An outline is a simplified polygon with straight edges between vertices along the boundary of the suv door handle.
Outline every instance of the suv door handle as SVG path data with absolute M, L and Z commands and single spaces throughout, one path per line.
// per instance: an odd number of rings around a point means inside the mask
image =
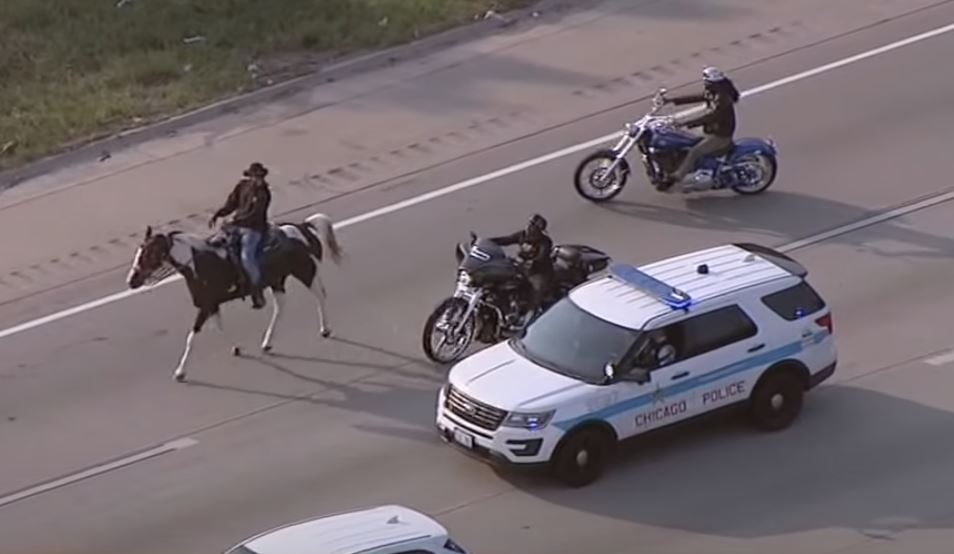
M 686 371 L 684 371 L 674 375 L 671 380 L 676 380 L 681 379 L 688 376 L 690 372 Z
M 765 343 L 761 343 L 748 349 L 747 352 L 752 353 L 760 350 L 766 346 Z

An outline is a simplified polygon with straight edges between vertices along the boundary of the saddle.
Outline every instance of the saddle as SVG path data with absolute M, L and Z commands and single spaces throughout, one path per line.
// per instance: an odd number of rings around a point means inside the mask
M 241 245 L 240 236 L 236 227 L 226 224 L 218 231 L 209 237 L 205 241 L 211 248 L 224 250 L 228 259 L 236 271 L 237 285 L 240 290 L 247 292 L 248 284 L 248 278 L 241 262 Z M 269 223 L 266 230 L 260 249 L 263 262 L 267 263 L 267 256 L 275 253 L 288 246 L 288 239 L 280 229 L 275 224 Z
M 236 228 L 229 225 L 224 225 L 221 229 L 206 239 L 206 243 L 211 247 L 217 249 L 221 248 L 226 250 L 231 254 L 238 255 L 240 248 L 240 238 Z M 277 225 L 270 223 L 267 228 L 260 247 L 263 255 L 267 255 L 284 247 L 287 246 L 287 238 Z

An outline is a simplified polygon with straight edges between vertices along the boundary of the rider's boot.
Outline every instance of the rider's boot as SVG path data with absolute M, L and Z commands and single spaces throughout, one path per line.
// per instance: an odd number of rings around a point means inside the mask
M 265 305 L 265 301 L 263 291 L 263 287 L 259 286 L 257 287 L 251 287 L 252 308 L 257 310 L 263 308 Z
M 666 175 L 654 181 L 654 185 L 657 191 L 662 192 L 669 192 L 672 187 L 675 183 L 675 180 L 670 176 Z

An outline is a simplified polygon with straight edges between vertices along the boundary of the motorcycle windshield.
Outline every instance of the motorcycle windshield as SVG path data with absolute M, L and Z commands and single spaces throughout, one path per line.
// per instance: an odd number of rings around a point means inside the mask
M 478 239 L 470 248 L 460 264 L 459 268 L 465 271 L 470 272 L 477 270 L 486 266 L 508 266 L 512 264 L 503 248 L 488 239 Z

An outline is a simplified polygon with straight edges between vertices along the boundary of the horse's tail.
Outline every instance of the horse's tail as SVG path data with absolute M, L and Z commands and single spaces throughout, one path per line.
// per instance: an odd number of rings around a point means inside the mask
M 306 218 L 305 225 L 314 230 L 318 237 L 324 241 L 327 245 L 333 261 L 339 266 L 343 255 L 343 251 L 337 239 L 332 222 L 329 217 L 322 213 L 318 213 Z

